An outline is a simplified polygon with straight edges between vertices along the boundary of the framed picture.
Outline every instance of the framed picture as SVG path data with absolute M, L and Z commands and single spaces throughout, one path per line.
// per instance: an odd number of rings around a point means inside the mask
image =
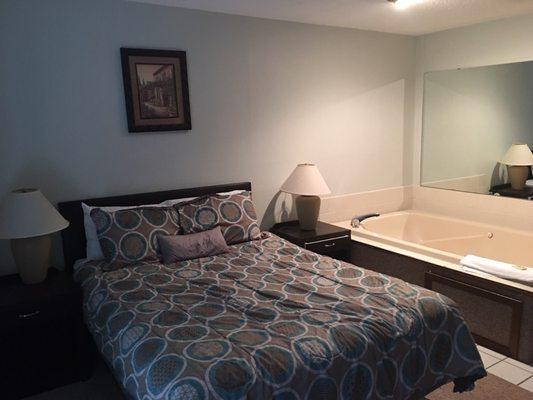
M 191 125 L 186 57 L 186 52 L 180 51 L 121 48 L 121 56 L 128 126 L 128 132 L 142 132 L 190 130 Z

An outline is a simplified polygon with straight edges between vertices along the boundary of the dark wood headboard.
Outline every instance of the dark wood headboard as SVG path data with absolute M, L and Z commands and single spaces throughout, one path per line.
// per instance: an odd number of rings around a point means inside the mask
M 242 182 L 240 183 L 234 183 L 210 186 L 146 193 L 133 194 L 100 198 L 62 202 L 58 203 L 58 208 L 63 217 L 70 222 L 69 227 L 62 231 L 63 250 L 65 266 L 65 270 L 71 272 L 75 260 L 86 258 L 86 243 L 82 208 L 81 203 L 83 202 L 90 206 L 133 206 L 147 204 L 154 204 L 162 202 L 166 200 L 207 195 L 235 190 L 247 190 L 251 191 L 251 182 Z

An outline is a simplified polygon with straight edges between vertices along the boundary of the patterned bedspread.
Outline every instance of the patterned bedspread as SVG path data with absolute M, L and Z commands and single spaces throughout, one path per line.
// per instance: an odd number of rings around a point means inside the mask
M 119 270 L 104 272 L 100 263 L 86 263 L 77 268 L 75 277 L 83 285 L 86 322 L 100 350 L 129 398 L 134 399 L 352 399 L 415 399 L 452 380 L 460 392 L 472 388 L 474 381 L 486 375 L 476 348 L 459 311 L 452 301 L 436 293 L 408 283 L 304 250 L 274 235 L 265 233 L 263 239 L 232 246 L 230 253 L 165 266 L 161 264 L 136 264 Z

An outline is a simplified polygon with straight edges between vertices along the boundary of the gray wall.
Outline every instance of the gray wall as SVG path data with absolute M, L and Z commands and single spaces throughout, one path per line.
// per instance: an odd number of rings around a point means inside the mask
M 254 197 L 265 228 L 281 215 L 275 201 L 278 188 L 298 162 L 316 162 L 335 195 L 410 184 L 411 145 L 415 39 L 404 36 L 264 20 L 118 1 L 2 0 L 0 4 L 0 152 L 0 194 L 21 186 L 39 187 L 52 202 L 80 198 L 250 180 L 254 186 Z M 127 134 L 119 51 L 121 46 L 187 50 L 193 130 L 189 132 Z M 0 241 L 0 274 L 14 271 L 7 241 Z M 56 262 L 60 259 L 56 243 Z

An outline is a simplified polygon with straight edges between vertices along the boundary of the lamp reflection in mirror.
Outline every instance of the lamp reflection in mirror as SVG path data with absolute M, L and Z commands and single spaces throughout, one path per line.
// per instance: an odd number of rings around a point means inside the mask
M 297 196 L 295 201 L 300 227 L 303 230 L 315 230 L 320 208 L 320 195 L 325 195 L 331 193 L 329 188 L 319 171 L 316 165 L 312 164 L 299 164 L 294 170 L 281 187 L 281 191 L 292 194 Z
M 512 188 L 518 190 L 524 189 L 528 176 L 529 178 L 530 169 L 533 164 L 533 154 L 527 144 L 513 144 L 506 153 L 500 162 L 500 163 L 508 166 L 508 173 Z
M 66 228 L 69 224 L 43 195 L 38 189 L 18 189 L 9 193 L 0 204 L 0 239 L 11 239 L 11 247 L 14 259 L 20 276 L 23 282 L 27 284 L 39 283 L 46 278 L 50 261 L 51 247 L 51 234 Z

